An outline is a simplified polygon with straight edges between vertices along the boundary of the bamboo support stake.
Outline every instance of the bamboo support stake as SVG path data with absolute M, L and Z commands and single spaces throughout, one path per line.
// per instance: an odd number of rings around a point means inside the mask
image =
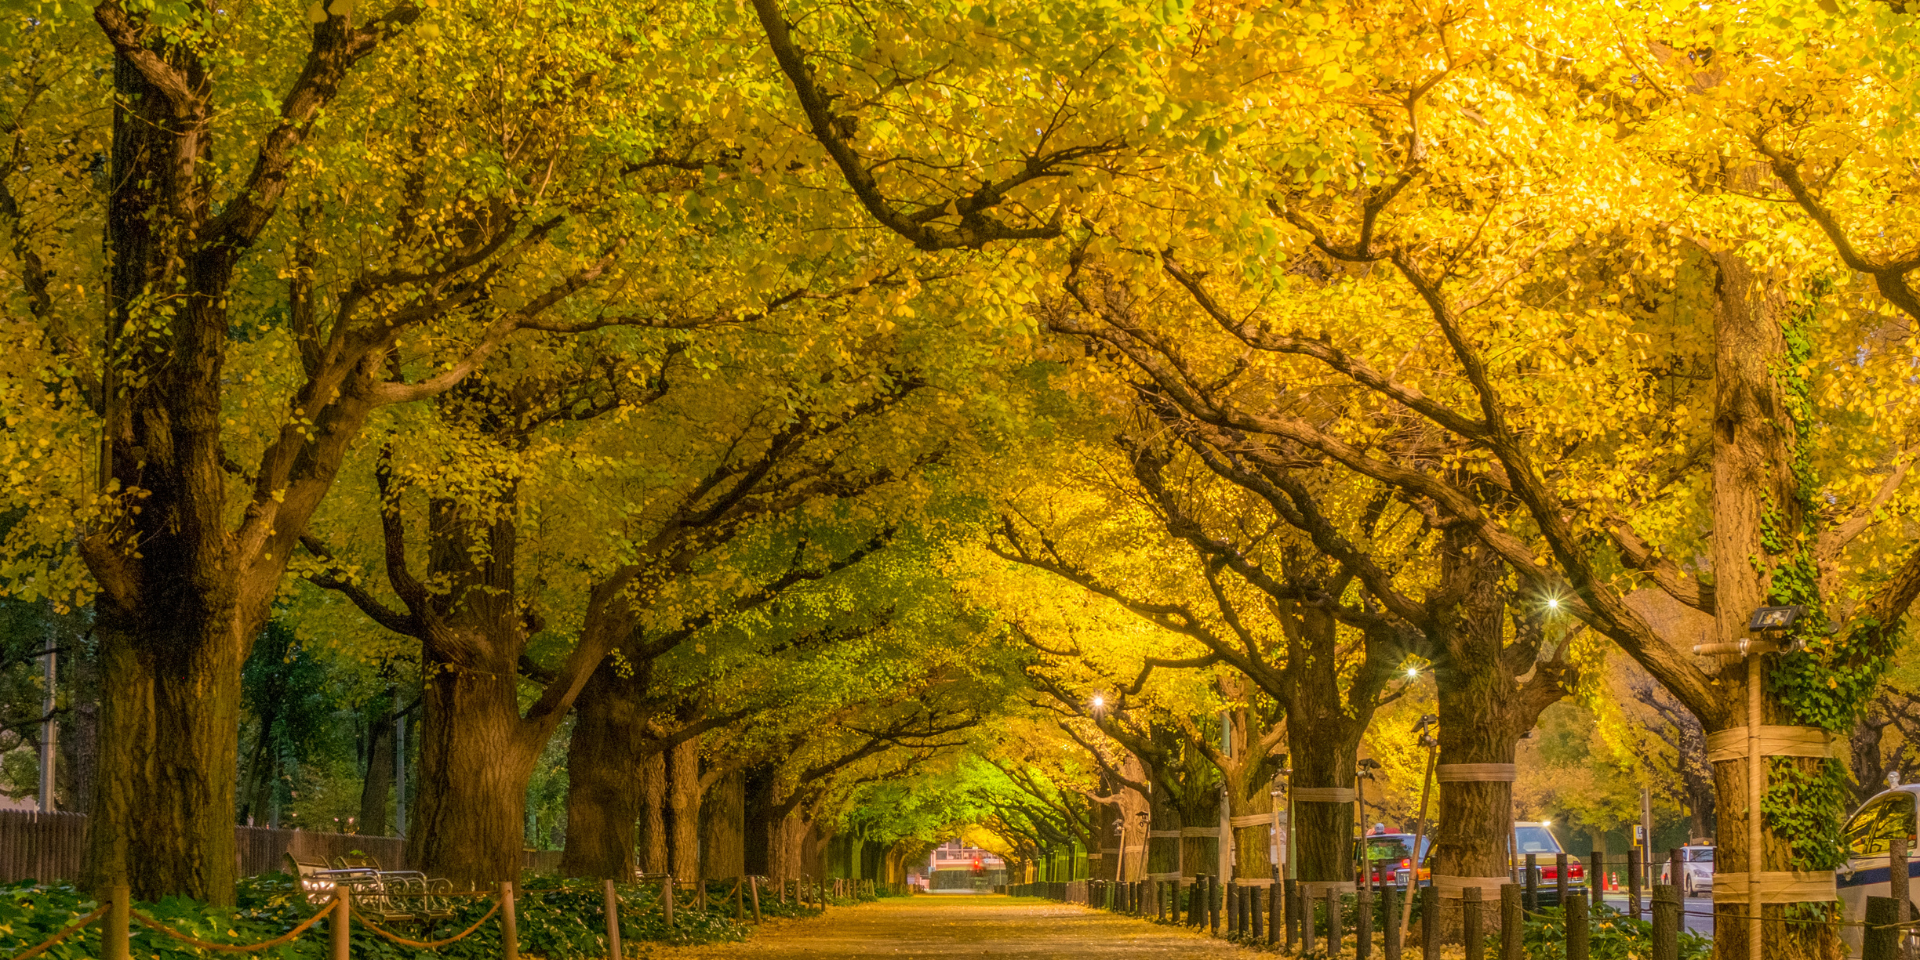
M 350 899 L 347 888 L 343 886 L 336 886 L 333 914 L 329 924 L 331 960 L 350 960 L 350 922 L 351 912 Z
M 749 886 L 754 922 L 760 925 L 762 918 L 758 885 L 758 876 L 749 878 Z
M 604 882 L 604 909 L 605 913 L 609 960 L 623 960 L 623 954 L 618 909 L 618 900 L 613 879 L 609 879 Z
M 127 885 L 117 884 L 110 887 L 109 898 L 109 911 L 102 934 L 104 960 L 130 960 L 130 933 L 131 913 L 130 890 Z
M 519 952 L 517 936 L 517 918 L 513 882 L 504 881 L 500 884 L 502 940 L 503 946 L 503 960 L 519 960 Z
M 1423 784 L 1419 816 L 1417 820 L 1408 886 L 1408 891 L 1399 922 L 1403 940 L 1410 921 L 1414 890 L 1419 889 L 1419 875 L 1421 868 L 1421 846 L 1426 826 L 1427 814 L 1438 744 L 1437 740 L 1430 744 Z M 1290 835 L 1292 828 L 1290 824 L 1289 829 Z

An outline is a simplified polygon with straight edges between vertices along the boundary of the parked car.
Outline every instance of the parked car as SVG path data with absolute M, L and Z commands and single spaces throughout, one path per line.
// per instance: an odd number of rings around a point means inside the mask
M 1559 906 L 1559 900 L 1557 855 L 1567 851 L 1552 831 L 1550 822 L 1516 822 L 1513 827 L 1518 860 L 1513 871 L 1521 883 L 1525 883 L 1524 870 L 1526 855 L 1537 855 L 1537 878 L 1539 902 L 1544 906 Z M 1579 859 L 1569 857 L 1568 884 L 1570 890 L 1584 890 L 1586 885 L 1585 866 Z
M 1520 860 L 1514 865 L 1514 873 L 1521 883 L 1526 854 L 1538 854 L 1537 871 L 1540 903 L 1544 906 L 1557 906 L 1559 902 L 1557 856 L 1565 850 L 1546 822 L 1516 822 L 1513 829 Z M 1404 889 L 1412 870 L 1411 850 L 1414 838 L 1412 834 L 1374 834 L 1367 837 L 1368 851 L 1374 859 L 1376 884 L 1383 881 Z M 1421 838 L 1421 865 L 1417 886 L 1425 886 L 1431 884 L 1432 866 L 1432 838 L 1430 834 Z M 1577 859 L 1570 859 L 1568 873 L 1569 889 L 1586 889 L 1585 865 Z
M 1371 881 L 1375 887 L 1392 885 L 1404 889 L 1412 869 L 1414 860 L 1413 847 L 1416 838 L 1413 834 L 1393 833 L 1375 833 L 1365 837 L 1365 847 L 1356 849 L 1356 876 L 1363 875 L 1362 863 L 1370 861 L 1373 869 Z M 1423 855 L 1431 846 L 1432 836 L 1420 837 L 1420 850 Z M 1423 884 L 1430 878 L 1430 868 L 1423 864 L 1420 873 L 1420 879 Z
M 1891 866 L 1888 857 L 1892 838 L 1904 835 L 1908 841 L 1908 877 L 1914 877 L 1920 870 L 1920 852 L 1916 852 L 1916 794 L 1920 794 L 1920 784 L 1898 786 L 1873 796 L 1849 817 L 1843 834 L 1848 858 L 1845 864 L 1836 870 L 1836 883 L 1843 920 L 1855 922 L 1841 925 L 1842 938 L 1853 956 L 1861 956 L 1863 947 L 1863 929 L 1858 922 L 1865 920 L 1867 897 L 1887 897 L 1890 893 Z
M 1703 844 L 1690 844 L 1680 848 L 1683 874 L 1678 885 L 1682 887 L 1683 896 L 1690 897 L 1712 894 L 1713 886 L 1715 847 Z M 1659 884 L 1674 884 L 1670 877 L 1671 869 L 1671 859 L 1661 865 Z

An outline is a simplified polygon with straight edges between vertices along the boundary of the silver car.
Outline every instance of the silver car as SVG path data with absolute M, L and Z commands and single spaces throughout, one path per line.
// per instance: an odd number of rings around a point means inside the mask
M 1863 935 L 1860 924 L 1865 918 L 1867 897 L 1887 897 L 1890 893 L 1891 865 L 1889 861 L 1890 840 L 1903 834 L 1908 840 L 1907 874 L 1910 878 L 1920 872 L 1920 853 L 1915 842 L 1916 794 L 1920 794 L 1920 784 L 1899 786 L 1874 796 L 1859 808 L 1848 820 L 1844 835 L 1848 859 L 1836 872 L 1836 883 L 1843 921 L 1854 921 L 1842 926 L 1842 937 L 1854 957 L 1861 955 Z
M 1710 895 L 1713 889 L 1715 850 L 1711 845 L 1688 845 L 1680 848 L 1682 876 L 1679 881 L 1684 897 Z M 1671 877 L 1671 859 L 1662 864 L 1659 883 L 1664 884 L 1673 884 Z

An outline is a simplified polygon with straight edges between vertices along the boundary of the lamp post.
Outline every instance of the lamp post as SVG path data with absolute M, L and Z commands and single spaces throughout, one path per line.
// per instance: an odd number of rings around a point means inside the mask
M 1763 932 L 1761 919 L 1760 880 L 1763 865 L 1764 839 L 1760 814 L 1766 779 L 1760 748 L 1760 733 L 1763 717 L 1764 654 L 1795 652 L 1804 647 L 1804 640 L 1788 641 L 1787 636 L 1804 614 L 1804 606 L 1763 606 L 1753 613 L 1747 630 L 1759 636 L 1735 641 L 1694 645 L 1693 652 L 1697 655 L 1735 656 L 1745 659 L 1747 691 L 1747 723 L 1746 734 L 1749 781 L 1748 786 L 1748 940 L 1749 960 L 1762 960 Z

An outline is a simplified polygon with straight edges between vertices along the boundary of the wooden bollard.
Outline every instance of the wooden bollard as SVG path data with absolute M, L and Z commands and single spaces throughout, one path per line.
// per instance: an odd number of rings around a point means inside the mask
M 603 892 L 609 960 L 623 960 L 618 907 L 618 899 L 613 880 L 609 879 L 604 882 Z
M 734 905 L 734 920 L 739 921 L 745 921 L 744 879 L 737 879 L 732 892 L 732 898 Z
M 1335 889 L 1327 889 L 1325 896 L 1325 905 L 1327 916 L 1327 926 L 1326 949 L 1330 957 L 1338 956 L 1344 945 L 1344 931 L 1342 921 L 1342 899 Z
M 749 877 L 749 889 L 754 922 L 758 924 L 762 923 L 762 918 L 758 888 L 758 876 Z
M 1652 960 L 1678 960 L 1678 934 L 1681 916 L 1681 905 L 1677 887 L 1670 885 L 1655 885 L 1653 889 L 1652 908 Z
M 1292 951 L 1296 943 L 1301 942 L 1302 937 L 1301 924 L 1301 895 L 1296 880 L 1289 878 L 1283 881 L 1284 929 L 1285 942 L 1284 947 L 1288 952 Z
M 1251 926 L 1249 934 L 1254 941 L 1258 941 L 1263 938 L 1264 934 L 1262 892 L 1260 887 L 1248 887 L 1247 892 Z
M 1566 853 L 1562 852 L 1556 855 L 1556 902 L 1564 909 L 1568 898 L 1570 883 L 1570 858 Z
M 502 936 L 503 960 L 519 960 L 519 952 L 517 938 L 517 917 L 513 882 L 503 881 L 500 885 L 501 904 L 500 908 Z
M 1266 940 L 1269 945 L 1278 943 L 1284 924 L 1284 912 L 1283 899 L 1284 889 L 1282 881 L 1276 879 L 1267 887 L 1268 915 Z
M 1482 911 L 1483 905 L 1483 891 L 1477 886 L 1463 888 L 1461 906 L 1463 917 L 1463 931 L 1465 956 L 1466 960 L 1484 960 L 1484 935 Z
M 1316 953 L 1317 929 L 1316 914 L 1318 905 L 1306 889 L 1301 889 L 1296 893 L 1296 905 L 1299 909 L 1300 916 L 1301 950 L 1303 954 L 1310 955 Z
M 670 875 L 663 879 L 662 900 L 663 915 L 666 928 L 671 929 L 675 927 L 674 904 L 674 882 Z
M 1207 880 L 1206 903 L 1208 927 L 1212 935 L 1218 936 L 1221 930 L 1222 890 L 1218 876 L 1209 876 Z
M 1519 884 L 1508 883 L 1501 886 L 1501 960 L 1524 960 L 1524 922 L 1522 906 L 1522 889 Z
M 1588 960 L 1590 949 L 1590 918 L 1587 894 L 1577 891 L 1570 894 L 1563 906 L 1566 923 L 1566 960 Z
M 104 960 L 130 960 L 131 895 L 129 886 L 117 883 L 109 888 L 109 908 L 106 925 L 102 932 L 102 943 Z
M 1356 895 L 1355 954 L 1356 960 L 1370 960 L 1371 956 L 1373 921 L 1373 891 L 1370 883 L 1359 887 Z
M 1629 894 L 1629 914 L 1632 919 L 1639 920 L 1643 918 L 1642 907 L 1642 889 L 1640 863 L 1640 857 L 1636 854 L 1629 854 L 1627 866 Z
M 1898 914 L 1896 901 L 1890 897 L 1867 897 L 1862 960 L 1897 960 L 1899 953 L 1898 943 L 1904 930 L 1894 925 Z
M 350 960 L 350 939 L 351 909 L 349 892 L 346 887 L 336 885 L 335 890 L 335 902 L 333 906 L 333 915 L 329 922 L 330 960 Z
M 1526 874 L 1524 878 L 1525 890 L 1525 908 L 1528 914 L 1535 914 L 1540 910 L 1538 883 L 1539 879 L 1538 854 L 1530 853 L 1525 856 L 1525 866 Z
M 1606 884 L 1605 862 L 1604 855 L 1599 851 L 1592 851 L 1589 857 L 1586 881 L 1591 897 L 1591 903 L 1596 906 L 1604 904 L 1604 896 Z
M 1423 960 L 1439 960 L 1441 954 L 1440 945 L 1440 934 L 1441 930 L 1440 917 L 1441 904 L 1438 888 L 1433 886 L 1421 888 L 1420 897 L 1422 918 L 1421 922 L 1422 956 Z
M 695 881 L 696 887 L 696 909 L 703 913 L 708 912 L 709 908 L 707 885 L 704 876 Z
M 1224 899 L 1226 932 L 1229 938 L 1236 936 L 1240 933 L 1240 889 L 1229 881 L 1223 891 Z
M 1672 848 L 1669 854 L 1668 876 L 1670 884 L 1680 890 L 1684 903 L 1686 886 L 1685 880 L 1683 854 L 1680 848 Z
M 1399 922 L 1400 916 L 1395 888 L 1385 884 L 1382 888 L 1382 911 L 1385 924 L 1383 932 L 1383 940 L 1385 960 L 1401 960 L 1402 954 L 1401 928 Z

